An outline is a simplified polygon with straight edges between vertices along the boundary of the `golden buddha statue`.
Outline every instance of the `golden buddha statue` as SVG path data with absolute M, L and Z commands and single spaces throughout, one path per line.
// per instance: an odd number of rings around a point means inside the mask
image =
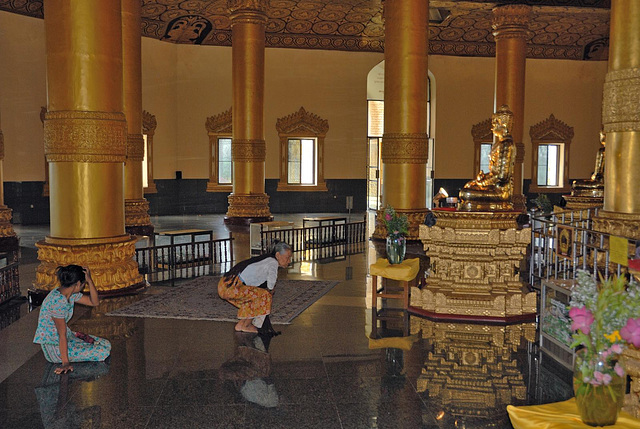
M 573 180 L 571 194 L 572 196 L 593 197 L 600 198 L 604 197 L 604 180 L 605 158 L 605 135 L 603 129 L 600 132 L 600 143 L 601 145 L 596 156 L 594 171 L 589 179 Z
M 475 179 L 467 183 L 459 193 L 460 202 L 457 210 L 468 211 L 509 211 L 513 210 L 512 196 L 513 192 L 513 174 L 517 149 L 510 134 L 513 121 L 513 114 L 506 105 L 502 105 L 492 116 L 492 131 L 495 137 L 490 154 L 489 173 L 480 171 Z

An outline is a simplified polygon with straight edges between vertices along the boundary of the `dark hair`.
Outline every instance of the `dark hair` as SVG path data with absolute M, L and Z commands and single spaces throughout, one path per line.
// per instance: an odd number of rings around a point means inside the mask
M 62 287 L 68 287 L 73 285 L 79 281 L 84 284 L 85 280 L 85 273 L 82 267 L 78 265 L 70 265 L 66 266 L 59 266 L 56 270 L 56 274 L 59 281 Z
M 253 257 L 246 260 L 240 262 L 231 268 L 224 276 L 224 278 L 231 278 L 236 276 L 240 274 L 248 265 L 261 261 L 270 257 L 275 258 L 277 253 L 283 253 L 287 251 L 291 251 L 291 247 L 285 242 L 275 239 L 272 243 L 269 249 L 268 253 Z

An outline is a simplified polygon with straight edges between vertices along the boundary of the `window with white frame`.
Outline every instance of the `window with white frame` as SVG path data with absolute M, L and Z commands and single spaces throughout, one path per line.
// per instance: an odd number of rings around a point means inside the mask
M 490 156 L 491 149 L 492 147 L 492 143 L 480 143 L 480 161 L 479 170 L 485 173 L 489 173 Z
M 280 149 L 281 153 L 280 178 L 277 189 L 279 191 L 326 191 L 327 189 L 324 179 L 323 156 L 325 136 L 328 130 L 328 121 L 320 118 L 301 107 L 299 111 L 285 117 L 276 120 L 276 128 L 279 134 L 281 144 Z
M 316 162 L 317 158 L 316 151 L 316 138 L 288 138 L 288 160 L 287 183 L 297 185 L 316 185 Z
M 157 125 L 156 117 L 143 109 L 143 126 L 144 152 L 144 156 L 142 164 L 142 175 L 144 194 L 157 193 L 157 189 L 154 181 L 153 166 L 153 139 Z
M 209 181 L 207 184 L 207 192 L 232 192 L 233 175 L 232 148 L 232 111 L 231 108 L 226 111 L 214 116 L 208 117 L 205 124 L 208 133 L 210 154 L 209 159 Z
M 531 184 L 528 192 L 565 192 L 571 189 L 568 181 L 570 145 L 574 134 L 573 128 L 558 120 L 551 113 L 550 117 L 531 127 L 530 134 L 532 145 L 532 165 Z

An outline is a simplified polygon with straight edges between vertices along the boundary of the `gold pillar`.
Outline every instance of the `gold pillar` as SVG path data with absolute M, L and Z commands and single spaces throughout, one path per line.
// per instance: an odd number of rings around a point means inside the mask
M 400 213 L 408 215 L 409 229 L 408 239 L 415 240 L 419 238 L 418 226 L 423 223 L 427 211 L 426 194 L 426 165 L 428 154 L 427 115 L 428 64 L 428 25 L 429 5 L 427 0 L 388 0 L 384 2 L 385 34 L 384 134 L 382 141 L 381 155 L 383 166 L 382 196 L 383 206 L 391 205 Z M 374 238 L 382 238 L 386 236 L 386 231 L 381 220 L 383 210 L 379 210 Z
M 142 171 L 142 163 L 144 159 L 144 139 L 142 133 L 142 78 L 141 55 L 141 4 L 139 0 L 122 0 L 122 20 L 123 64 L 124 110 L 127 121 L 127 155 L 125 163 L 125 227 L 127 232 L 133 235 L 152 235 L 154 229 L 148 213 L 149 203 L 144 197 Z
M 265 162 L 266 150 L 264 136 L 264 70 L 266 13 L 268 5 L 268 0 L 228 0 L 228 6 L 231 12 L 232 44 L 233 137 L 232 144 L 233 178 L 233 193 L 228 196 L 229 205 L 225 223 L 240 224 L 258 221 L 272 220 L 268 204 L 269 197 L 265 192 Z
M 513 127 L 511 134 L 517 149 L 515 167 L 513 177 L 514 188 L 513 193 L 514 210 L 524 211 L 526 206 L 526 197 L 522 195 L 523 165 L 525 151 L 523 141 L 526 53 L 527 37 L 532 8 L 527 5 L 506 5 L 493 8 L 492 21 L 493 34 L 496 42 L 495 102 L 494 110 L 503 105 L 508 105 L 514 116 Z
M 605 80 L 603 99 L 603 124 L 607 142 L 605 166 L 604 210 L 600 211 L 594 222 L 594 228 L 608 233 L 640 239 L 640 171 L 640 2 L 636 0 L 617 0 L 612 2 L 611 11 L 608 71 Z
M 144 285 L 133 257 L 135 240 L 125 233 L 123 184 L 127 129 L 123 108 L 123 84 L 121 0 L 48 0 L 46 6 L 45 33 L 46 31 L 48 111 L 45 118 L 45 149 L 50 171 L 50 235 L 38 243 L 38 257 L 41 262 L 37 269 L 35 285 L 38 290 L 50 290 L 56 287 L 55 269 L 59 265 L 76 264 L 89 266 L 92 270 L 93 278 L 100 293 L 118 293 Z
M 12 215 L 12 210 L 4 204 L 4 190 L 3 183 L 4 185 L 3 173 L 4 151 L 4 136 L 0 127 L 0 251 L 19 251 L 19 242 L 11 223 Z

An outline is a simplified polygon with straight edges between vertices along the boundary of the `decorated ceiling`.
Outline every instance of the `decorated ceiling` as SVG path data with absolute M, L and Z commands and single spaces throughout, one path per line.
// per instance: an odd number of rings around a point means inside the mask
M 511 3 L 525 3 L 532 6 L 533 12 L 528 43 L 528 58 L 587 60 L 606 60 L 608 52 L 609 18 L 611 0 L 513 0 L 509 1 L 463 0 L 430 0 L 429 47 L 430 54 L 466 56 L 494 56 L 495 45 L 491 30 L 491 9 L 497 5 Z M 268 0 L 266 39 L 266 47 L 382 52 L 384 48 L 383 0 Z M 145 36 L 174 43 L 231 46 L 231 30 L 227 0 L 142 0 L 142 32 Z M 0 9 L 39 18 L 44 18 L 43 0 L 0 0 Z

